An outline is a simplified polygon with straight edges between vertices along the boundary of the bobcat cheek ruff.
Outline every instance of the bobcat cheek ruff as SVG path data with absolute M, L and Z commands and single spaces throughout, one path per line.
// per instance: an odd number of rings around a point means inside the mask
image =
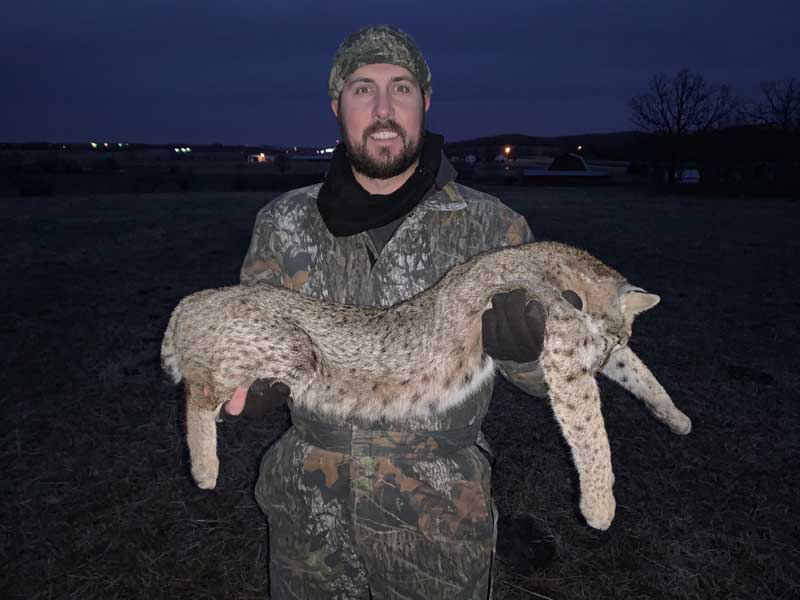
M 201 291 L 184 298 L 174 310 L 162 344 L 162 365 L 176 383 L 184 378 L 187 396 L 187 434 L 193 477 L 200 488 L 215 488 L 218 472 L 215 417 L 237 387 L 248 387 L 257 379 L 274 379 L 289 386 L 295 405 L 327 415 L 345 427 L 351 417 L 397 421 L 409 416 L 439 414 L 458 404 L 493 377 L 494 365 L 482 348 L 482 317 L 493 295 L 521 288 L 546 311 L 545 340 L 540 358 L 553 410 L 571 450 L 580 478 L 580 508 L 590 526 L 605 530 L 614 518 L 613 472 L 595 376 L 599 370 L 642 399 L 655 415 L 677 433 L 689 433 L 692 424 L 627 345 L 634 316 L 658 304 L 659 298 L 629 284 L 622 276 L 587 253 L 561 244 L 546 241 L 481 254 L 449 271 L 436 285 L 404 302 L 383 310 L 326 303 L 287 289 L 267 285 L 231 287 Z M 561 295 L 569 289 L 581 302 Z

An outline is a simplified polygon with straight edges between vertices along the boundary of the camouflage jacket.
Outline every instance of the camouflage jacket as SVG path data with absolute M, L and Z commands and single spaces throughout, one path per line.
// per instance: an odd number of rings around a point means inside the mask
M 491 498 L 489 462 L 476 446 L 487 447 L 478 432 L 492 396 L 491 386 L 485 386 L 443 415 L 401 421 L 331 423 L 331 418 L 292 407 L 293 426 L 264 454 L 254 495 L 269 521 L 271 594 L 274 598 L 325 597 L 329 599 L 379 597 L 438 598 L 490 598 L 490 573 L 496 538 L 496 512 Z M 453 182 L 454 169 L 445 159 L 434 187 L 404 220 L 381 250 L 368 232 L 337 239 L 327 229 L 316 206 L 320 184 L 282 194 L 260 211 L 241 273 L 242 284 L 269 283 L 289 287 L 315 297 L 353 305 L 382 307 L 396 304 L 431 286 L 455 265 L 484 250 L 527 242 L 533 238 L 524 219 L 493 197 Z M 540 395 L 545 387 L 536 364 L 500 363 L 504 375 L 525 390 Z
M 534 239 L 525 219 L 491 195 L 454 183 L 455 170 L 444 157 L 436 184 L 420 203 L 403 221 L 382 250 L 378 252 L 368 234 L 364 232 L 348 237 L 336 238 L 328 231 L 316 207 L 316 199 L 321 183 L 287 192 L 264 207 L 258 214 L 249 248 L 241 270 L 241 283 L 251 285 L 264 282 L 287 287 L 330 301 L 361 306 L 384 307 L 403 301 L 433 285 L 452 267 L 485 250 L 528 242 Z M 491 386 L 485 386 L 463 405 L 464 414 L 434 419 L 438 422 L 382 424 L 384 428 L 397 430 L 457 428 L 465 426 L 476 417 L 483 419 L 491 394 Z M 544 394 L 544 385 L 538 363 L 521 363 L 498 362 L 501 372 L 511 381 L 526 392 L 539 396 Z

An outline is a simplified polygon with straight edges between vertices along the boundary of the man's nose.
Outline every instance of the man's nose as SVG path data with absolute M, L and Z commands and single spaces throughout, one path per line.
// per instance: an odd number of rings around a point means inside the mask
M 391 96 L 387 91 L 379 91 L 375 97 L 374 113 L 377 118 L 381 119 L 385 119 L 393 115 L 394 111 Z

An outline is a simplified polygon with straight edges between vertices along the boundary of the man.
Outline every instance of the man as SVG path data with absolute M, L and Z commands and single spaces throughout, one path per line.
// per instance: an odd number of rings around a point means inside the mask
M 496 519 L 490 491 L 490 465 L 475 443 L 492 394 L 488 385 L 445 414 L 427 418 L 338 422 L 329 417 L 292 406 L 292 427 L 265 453 L 255 494 L 269 521 L 271 593 L 273 598 L 487 598 L 490 592 L 490 573 L 496 538 Z M 394 28 L 368 27 L 349 36 L 337 50 L 329 79 L 331 106 L 345 140 L 335 151 L 324 183 L 288 192 L 261 209 L 241 272 L 242 284 L 272 283 L 332 301 L 363 306 L 388 306 L 408 298 L 437 282 L 451 267 L 484 250 L 531 241 L 532 236 L 524 218 L 490 196 L 455 183 L 455 171 L 442 152 L 442 137 L 425 131 L 425 117 L 431 102 L 431 74 L 423 56 L 410 37 Z M 543 330 L 543 312 L 537 302 L 526 303 L 524 292 L 496 296 L 484 319 L 484 350 L 495 359 L 506 377 L 528 393 L 543 395 L 545 389 L 537 362 Z M 225 409 L 231 415 L 266 398 L 239 388 Z M 288 391 L 276 385 L 265 396 L 274 398 Z

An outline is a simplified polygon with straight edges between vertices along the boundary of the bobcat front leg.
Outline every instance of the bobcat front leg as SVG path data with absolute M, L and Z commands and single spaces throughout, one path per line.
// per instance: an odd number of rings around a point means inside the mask
M 216 419 L 222 405 L 215 406 L 214 397 L 208 384 L 191 383 L 186 381 L 186 420 L 187 442 L 190 455 L 191 473 L 198 487 L 202 489 L 212 489 L 216 486 L 219 470 L 219 460 L 217 454 L 217 438 Z
M 692 424 L 690 418 L 677 408 L 670 397 L 647 367 L 629 347 L 624 347 L 611 354 L 601 371 L 605 376 L 619 384 L 635 396 L 642 400 L 652 413 L 669 427 L 673 432 L 685 435 L 691 431 Z
M 577 367 L 579 371 L 565 371 L 545 368 L 545 377 L 549 387 L 552 406 L 565 438 L 571 449 L 580 482 L 580 509 L 590 527 L 602 530 L 608 529 L 615 515 L 616 502 L 612 491 L 614 480 L 611 463 L 610 448 L 600 406 L 599 388 L 590 370 Z

